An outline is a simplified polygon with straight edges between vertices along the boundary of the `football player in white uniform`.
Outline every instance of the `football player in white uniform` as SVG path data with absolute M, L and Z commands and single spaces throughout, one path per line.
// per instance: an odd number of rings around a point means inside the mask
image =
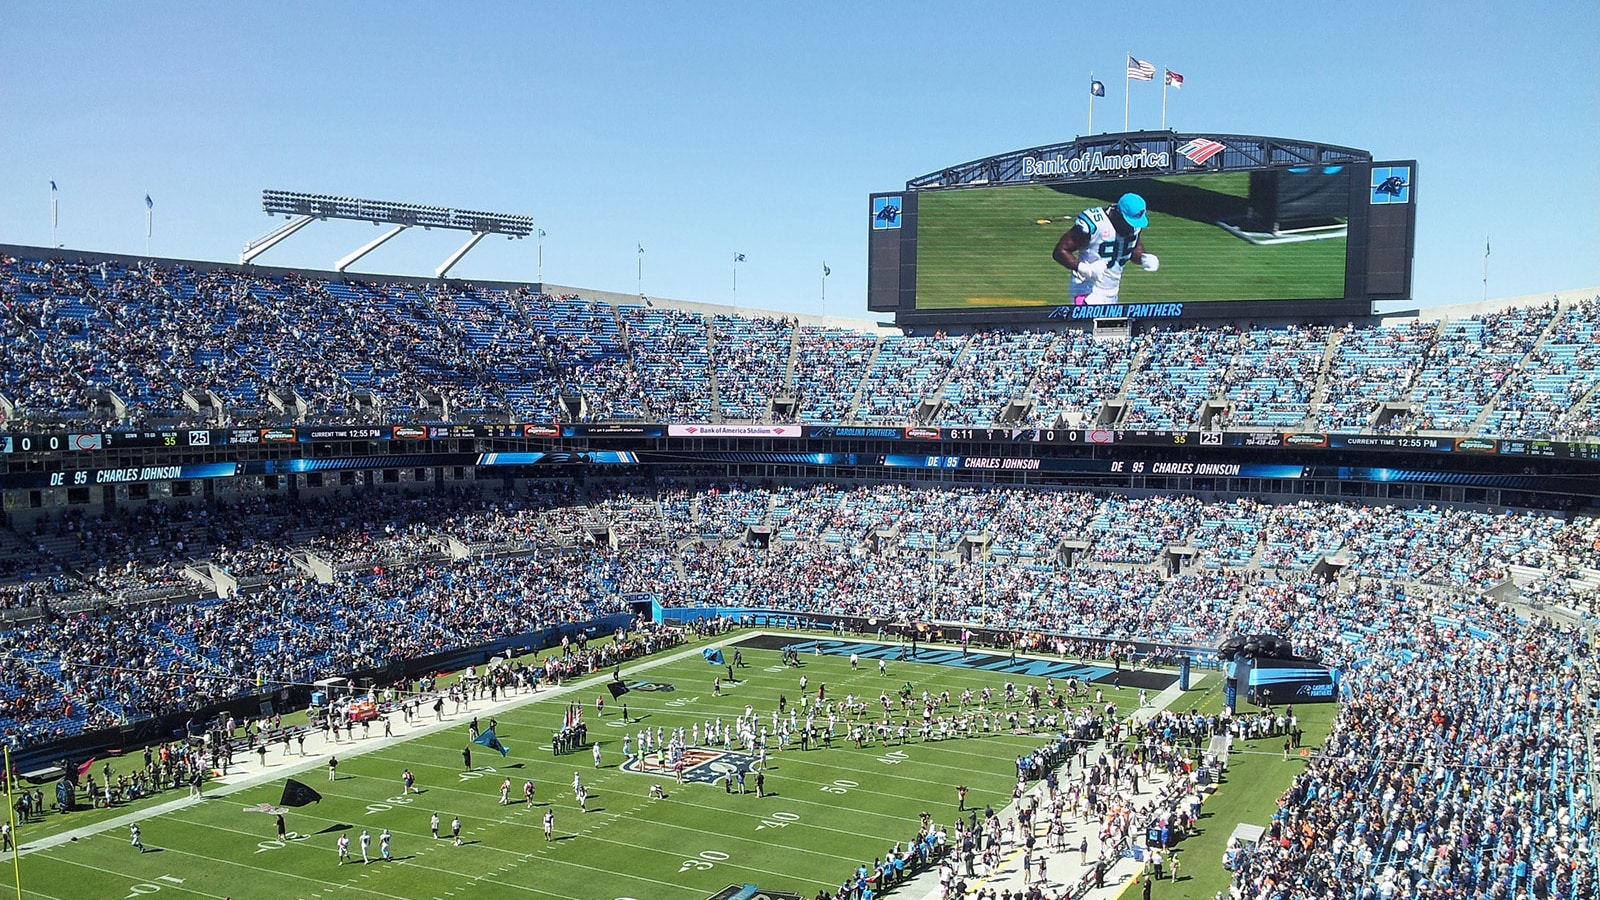
M 1106 305 L 1118 303 L 1121 276 L 1127 263 L 1134 263 L 1151 272 L 1157 271 L 1159 262 L 1155 255 L 1146 251 L 1142 242 L 1142 230 L 1148 226 L 1147 206 L 1144 199 L 1136 193 L 1126 193 L 1112 206 L 1092 208 L 1078 214 L 1071 229 L 1061 237 L 1053 251 L 1053 259 L 1071 272 L 1070 294 L 1074 305 Z

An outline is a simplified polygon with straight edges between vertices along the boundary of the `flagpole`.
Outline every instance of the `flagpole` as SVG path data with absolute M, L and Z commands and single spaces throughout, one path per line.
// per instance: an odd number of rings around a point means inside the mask
M 1093 136 L 1093 130 L 1094 101 L 1095 97 L 1093 87 L 1095 81 L 1093 72 L 1091 70 L 1091 83 L 1089 95 L 1088 128 L 1085 134 Z
M 6 794 L 11 832 L 14 872 L 14 880 L 16 887 L 18 900 L 23 898 L 20 876 L 20 836 L 17 831 L 15 803 L 12 801 L 14 774 L 12 769 L 9 745 L 4 745 L 4 757 Z
M 1161 130 L 1166 130 L 1167 108 L 1167 90 L 1169 78 L 1166 73 L 1171 70 L 1167 70 L 1163 66 L 1162 106 Z
M 147 206 L 147 224 L 146 247 L 146 257 L 150 256 L 150 250 L 151 238 L 153 231 L 153 205 L 147 194 L 146 200 Z
M 543 291 L 542 266 L 542 238 L 545 234 L 544 229 L 538 229 L 536 237 L 537 252 L 536 263 L 536 280 L 539 282 L 541 291 Z
M 732 305 L 737 309 L 737 277 L 739 256 L 736 254 L 733 259 L 732 266 L 732 297 L 733 301 Z
M 1490 249 L 1490 238 L 1486 234 L 1485 252 L 1483 262 L 1483 300 L 1487 302 L 1487 285 Z
M 826 317 L 826 279 L 829 271 L 825 260 L 823 266 L 823 272 L 821 280 L 821 302 L 822 316 L 825 321 Z
M 637 263 L 637 279 L 638 293 L 641 299 L 644 295 L 642 288 L 642 264 L 644 256 L 644 251 L 641 244 L 638 244 Z
M 52 236 L 51 243 L 52 249 L 59 246 L 57 237 L 58 225 L 58 213 L 57 190 L 55 182 L 51 181 L 51 206 Z
M 1129 98 L 1131 91 L 1131 61 L 1133 58 L 1129 52 L 1128 57 L 1130 62 L 1124 66 L 1125 74 L 1125 98 L 1124 121 L 1124 133 L 1128 132 L 1129 124 Z

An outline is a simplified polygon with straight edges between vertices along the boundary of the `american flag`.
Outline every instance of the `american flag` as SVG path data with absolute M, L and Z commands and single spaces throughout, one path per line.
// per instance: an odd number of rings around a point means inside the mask
M 1128 59 L 1127 76 L 1131 80 L 1152 81 L 1154 77 L 1156 70 L 1153 64 L 1147 61 L 1141 60 L 1130 55 Z
M 1165 69 L 1165 84 L 1177 89 L 1182 88 L 1184 81 L 1183 76 L 1169 69 Z

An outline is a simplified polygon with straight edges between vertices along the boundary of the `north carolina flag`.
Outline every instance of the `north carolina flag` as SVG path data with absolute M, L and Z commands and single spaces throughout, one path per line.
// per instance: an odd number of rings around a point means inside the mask
M 1155 68 L 1152 63 L 1130 56 L 1128 56 L 1127 77 L 1133 80 L 1152 81 L 1155 74 Z
M 1182 75 L 1166 68 L 1165 73 L 1165 84 L 1177 89 L 1183 87 L 1184 79 Z

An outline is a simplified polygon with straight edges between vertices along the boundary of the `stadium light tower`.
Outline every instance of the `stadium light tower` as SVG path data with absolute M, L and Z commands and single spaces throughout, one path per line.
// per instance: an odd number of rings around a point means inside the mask
M 263 191 L 263 210 L 270 215 L 285 215 L 290 221 L 261 237 L 246 243 L 240 257 L 240 264 L 248 264 L 265 252 L 314 221 L 332 218 L 370 222 L 374 225 L 392 225 L 385 233 L 335 262 L 334 270 L 342 273 L 358 260 L 407 229 L 419 225 L 425 229 L 437 228 L 470 232 L 470 238 L 435 270 L 435 277 L 441 278 L 486 236 L 500 233 L 511 239 L 519 239 L 533 234 L 534 224 L 531 217 L 517 215 L 268 189 Z

